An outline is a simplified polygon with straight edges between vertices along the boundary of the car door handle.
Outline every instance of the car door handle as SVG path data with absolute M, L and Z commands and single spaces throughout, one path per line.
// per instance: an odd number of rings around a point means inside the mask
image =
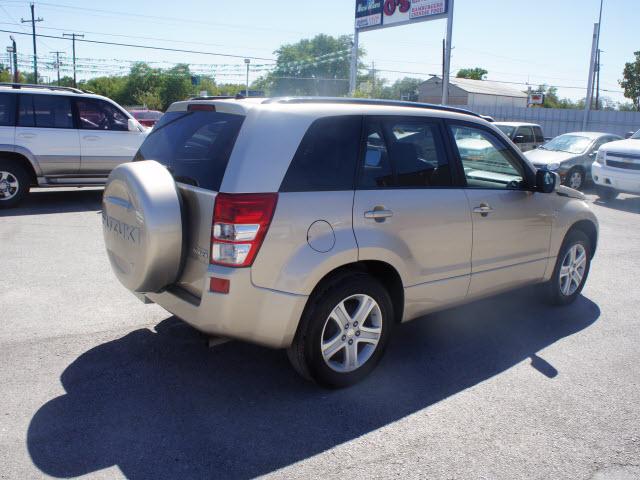
M 28 139 L 35 138 L 36 136 L 36 134 L 34 133 L 20 133 L 18 136 L 21 138 Z
M 372 210 L 364 212 L 364 217 L 368 219 L 373 219 L 377 222 L 383 222 L 387 218 L 393 216 L 393 212 L 382 207 L 376 207 Z
M 83 135 L 83 140 L 92 141 L 96 141 L 100 140 L 100 138 L 99 136 L 91 135 L 85 135 L 84 137 Z
M 486 217 L 489 213 L 493 212 L 493 208 L 489 205 L 485 203 L 481 203 L 481 204 L 473 209 L 473 212 L 476 213 L 481 214 L 481 216 Z

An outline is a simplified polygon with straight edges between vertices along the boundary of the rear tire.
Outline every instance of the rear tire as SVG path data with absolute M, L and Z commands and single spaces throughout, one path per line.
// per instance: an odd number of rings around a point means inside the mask
M 364 273 L 355 272 L 351 275 L 336 279 L 311 297 L 303 315 L 294 340 L 287 353 L 295 370 L 304 377 L 325 387 L 338 388 L 352 385 L 360 381 L 372 371 L 380 360 L 387 346 L 394 323 L 393 306 L 388 292 L 378 281 Z
M 580 295 L 588 276 L 590 268 L 592 247 L 589 239 L 585 233 L 579 230 L 572 230 L 567 235 L 561 247 L 551 279 L 542 286 L 544 296 L 547 301 L 554 305 L 567 305 L 573 302 Z
M 0 160 L 0 208 L 11 208 L 17 206 L 29 192 L 31 184 L 31 178 L 28 171 L 24 166 L 17 162 L 9 160 Z
M 598 185 L 596 191 L 598 198 L 602 201 L 609 201 L 613 200 L 617 197 L 619 192 L 613 188 Z

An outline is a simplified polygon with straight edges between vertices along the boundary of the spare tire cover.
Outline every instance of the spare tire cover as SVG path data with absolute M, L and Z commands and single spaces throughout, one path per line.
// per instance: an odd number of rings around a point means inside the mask
M 180 269 L 183 243 L 183 233 L 179 192 L 172 176 L 164 166 L 153 160 L 121 164 L 112 171 L 105 187 L 102 204 L 103 235 L 110 262 L 115 273 L 122 284 L 134 292 L 156 292 L 175 282 Z

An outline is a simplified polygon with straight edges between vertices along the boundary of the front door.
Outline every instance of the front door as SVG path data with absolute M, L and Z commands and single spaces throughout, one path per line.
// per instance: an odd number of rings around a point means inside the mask
M 458 185 L 443 141 L 444 127 L 439 121 L 423 117 L 373 117 L 366 119 L 366 147 L 359 170 L 358 184 L 354 199 L 353 224 L 359 251 L 359 260 L 382 260 L 394 266 L 400 274 L 405 290 L 405 318 L 413 317 L 465 298 L 468 289 L 471 266 L 471 223 L 468 205 L 463 189 Z
M 80 170 L 83 175 L 107 176 L 117 165 L 132 160 L 145 136 L 140 132 L 133 132 L 128 130 L 128 117 L 112 104 L 103 100 L 91 98 L 76 99 L 80 129 L 81 161 Z
M 529 171 L 519 155 L 487 128 L 465 123 L 450 123 L 450 131 L 458 150 L 466 181 L 466 192 L 473 221 L 472 273 L 469 293 L 471 297 L 487 295 L 519 285 L 537 281 L 543 278 L 549 254 L 552 219 L 552 207 L 550 195 L 533 191 L 534 174 Z

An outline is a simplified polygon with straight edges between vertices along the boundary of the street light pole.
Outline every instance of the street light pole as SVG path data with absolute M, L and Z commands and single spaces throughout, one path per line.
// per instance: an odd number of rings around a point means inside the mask
M 447 27 L 444 64 L 443 86 L 442 95 L 442 104 L 447 106 L 449 99 L 449 92 L 448 90 L 450 73 L 451 59 L 453 18 L 454 4 L 454 0 L 448 0 L 448 6 Z
M 246 58 L 245 57 L 244 61 L 246 65 L 246 84 L 245 97 L 249 97 L 249 75 L 250 63 L 250 59 Z
M 21 23 L 26 23 L 30 22 L 32 25 L 33 48 L 33 52 L 34 58 L 33 57 L 34 70 L 34 83 L 38 84 L 37 58 L 36 40 L 36 36 L 35 23 L 43 21 L 43 18 L 39 17 L 36 20 L 34 10 L 34 4 L 32 3 L 30 4 L 31 16 L 31 20 L 25 20 L 21 18 Z

